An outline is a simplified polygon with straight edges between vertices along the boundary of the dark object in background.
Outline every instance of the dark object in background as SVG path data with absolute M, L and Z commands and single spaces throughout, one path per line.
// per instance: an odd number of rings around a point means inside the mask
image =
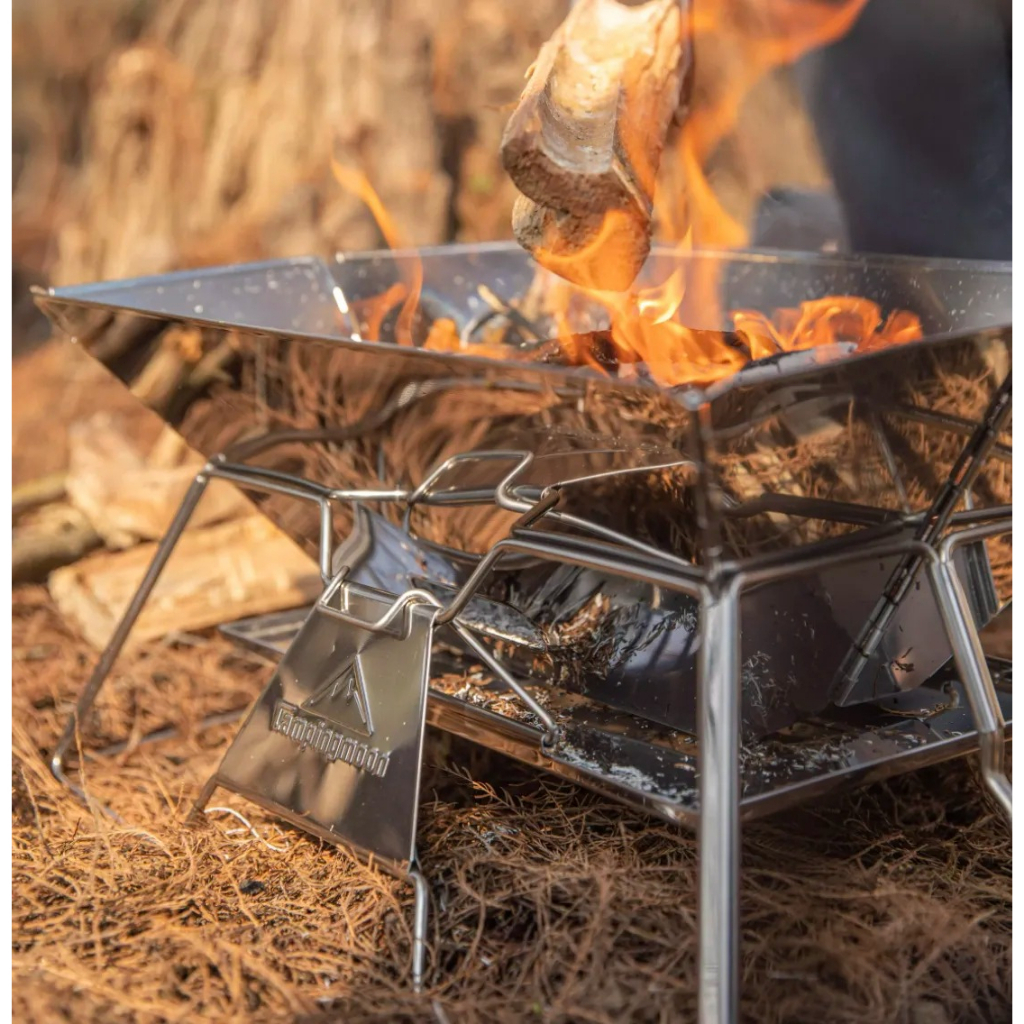
M 808 252 L 846 252 L 850 250 L 849 236 L 838 199 L 830 193 L 786 188 L 772 189 L 763 197 L 756 212 L 752 240 L 754 248 L 769 248 Z
M 839 198 L 853 250 L 866 252 L 999 260 L 1011 259 L 1011 0 L 870 0 L 848 33 L 834 44 L 807 55 L 796 67 L 796 77 Z

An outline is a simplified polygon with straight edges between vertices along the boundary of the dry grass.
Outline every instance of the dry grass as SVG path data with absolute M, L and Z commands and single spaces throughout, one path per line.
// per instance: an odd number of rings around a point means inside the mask
M 208 709 L 238 707 L 254 696 L 269 669 L 214 637 L 186 646 L 152 645 L 124 658 L 93 724 L 109 740 L 169 721 L 184 727 L 186 738 L 87 763 L 87 791 L 122 813 L 123 825 L 83 809 L 49 777 L 44 760 L 95 656 L 59 619 L 43 589 L 23 588 L 14 595 L 14 1008 L 17 1019 L 87 1021 L 209 1019 L 431 1019 L 438 1004 L 449 1020 L 686 1020 L 694 1010 L 696 848 L 691 836 L 495 757 L 434 739 L 424 790 L 420 849 L 434 886 L 430 992 L 417 998 L 406 985 L 412 896 L 401 884 L 273 820 L 234 796 L 219 800 L 246 814 L 258 835 L 227 833 L 238 821 L 216 813 L 203 828 L 184 828 L 180 818 L 223 751 L 231 728 L 198 734 L 192 726 Z M 918 775 L 748 828 L 744 850 L 744 1019 L 766 1022 L 1008 1020 L 1010 1001 L 1010 838 L 966 764 Z

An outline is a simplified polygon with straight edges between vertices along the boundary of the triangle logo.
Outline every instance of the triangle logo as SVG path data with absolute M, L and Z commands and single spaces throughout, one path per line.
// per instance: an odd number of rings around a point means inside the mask
M 374 731 L 364 676 L 359 657 L 357 654 L 352 660 L 345 662 L 341 668 L 335 672 L 309 697 L 302 703 L 302 708 L 349 732 L 369 737 Z

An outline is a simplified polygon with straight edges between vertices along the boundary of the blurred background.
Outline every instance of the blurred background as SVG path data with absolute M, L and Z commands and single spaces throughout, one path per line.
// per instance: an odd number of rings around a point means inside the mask
M 177 267 L 377 246 L 381 239 L 362 202 L 342 190 L 331 175 L 330 156 L 364 170 L 408 243 L 508 238 L 514 189 L 500 166 L 500 135 L 537 51 L 568 10 L 568 0 L 532 0 L 528 7 L 505 0 L 330 0 L 276 3 L 265 0 L 17 0 L 14 7 L 14 254 L 18 284 L 41 279 L 57 284 L 165 271 Z M 828 182 L 788 66 L 771 69 L 745 93 L 738 115 L 706 161 L 707 176 L 724 205 L 740 222 L 749 223 L 759 197 L 772 187 L 819 187 Z M 709 39 L 696 69 L 696 91 L 705 96 L 735 78 L 743 48 Z
M 538 50 L 567 12 L 569 0 L 288 0 L 15 0 L 13 28 L 14 263 L 19 345 L 46 332 L 24 297 L 30 282 L 67 283 L 159 272 L 179 267 L 377 246 L 382 240 L 362 201 L 340 188 L 331 173 L 330 158 L 363 169 L 408 244 L 509 238 L 513 187 L 500 166 L 500 135 Z M 801 249 L 840 248 L 1009 260 L 1010 162 L 1010 0 L 699 0 L 692 5 L 698 34 L 692 71 L 690 137 L 665 151 L 659 191 L 688 198 L 697 244 L 758 244 Z

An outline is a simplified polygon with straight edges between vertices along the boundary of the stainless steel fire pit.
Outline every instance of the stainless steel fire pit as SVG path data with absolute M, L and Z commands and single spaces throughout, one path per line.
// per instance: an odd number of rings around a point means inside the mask
M 226 625 L 224 633 L 280 659 L 279 667 L 199 801 L 201 807 L 219 784 L 235 789 L 314 833 L 374 854 L 418 882 L 416 981 L 422 980 L 426 887 L 416 865 L 415 826 L 423 720 L 700 831 L 702 999 L 730 1018 L 737 988 L 739 822 L 857 781 L 871 780 L 980 749 L 985 782 L 1008 813 L 1012 800 L 1002 761 L 1010 711 L 1010 664 L 986 659 L 977 634 L 1005 604 L 989 557 L 1010 529 L 1010 512 L 991 481 L 1010 463 L 1010 267 L 959 262 L 709 253 L 654 253 L 646 280 L 713 278 L 719 302 L 688 292 L 674 315 L 708 344 L 736 344 L 721 310 L 772 310 L 828 295 L 854 295 L 919 316 L 924 339 L 864 353 L 852 340 L 752 361 L 715 383 L 669 385 L 641 361 L 624 366 L 600 349 L 608 311 L 581 294 L 572 308 L 574 345 L 591 345 L 583 365 L 569 365 L 548 321 L 524 313 L 522 300 L 544 276 L 517 247 L 497 245 L 266 263 L 53 290 L 38 298 L 49 316 L 145 400 L 208 458 L 53 755 L 54 772 L 66 781 L 66 756 L 155 581 L 210 479 L 231 480 L 319 560 L 325 595 L 313 608 Z M 157 364 L 173 367 L 173 387 L 146 388 Z M 432 330 L 442 321 L 458 347 L 436 350 Z M 500 352 L 487 339 L 497 320 L 507 328 Z

